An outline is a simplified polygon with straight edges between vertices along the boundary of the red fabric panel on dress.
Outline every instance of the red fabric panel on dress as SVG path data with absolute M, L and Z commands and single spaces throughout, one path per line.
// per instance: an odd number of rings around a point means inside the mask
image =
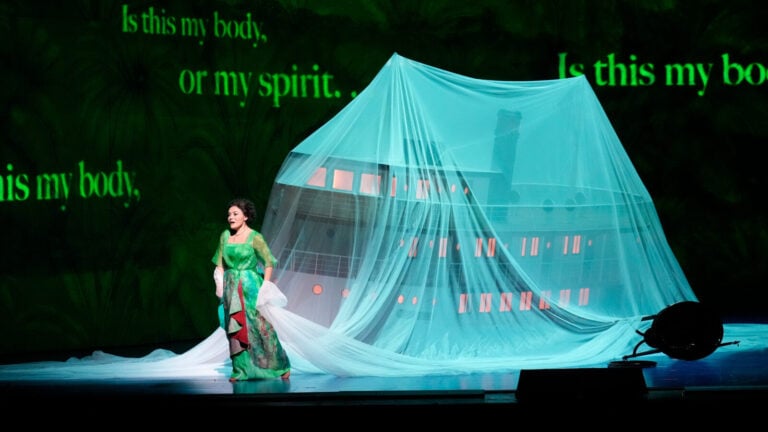
M 240 299 L 241 309 L 239 312 L 232 314 L 232 319 L 233 319 L 240 324 L 240 329 L 233 337 L 240 342 L 242 346 L 248 346 L 249 344 L 248 333 L 246 325 L 246 319 L 245 310 L 246 306 L 243 295 L 242 284 L 242 280 L 238 284 L 238 295 Z

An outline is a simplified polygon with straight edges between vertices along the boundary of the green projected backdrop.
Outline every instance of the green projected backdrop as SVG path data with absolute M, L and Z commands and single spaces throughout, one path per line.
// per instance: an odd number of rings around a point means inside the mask
M 767 132 L 768 36 L 757 2 L 627 1 L 319 1 L 106 1 L 30 2 L 0 1 L 0 98 L 3 104 L 0 132 L 0 355 L 9 359 L 61 350 L 87 350 L 198 339 L 210 334 L 218 322 L 210 258 L 225 221 L 226 203 L 235 196 L 248 196 L 264 211 L 277 170 L 290 150 L 349 103 L 366 86 L 393 53 L 470 77 L 507 81 L 549 79 L 586 75 L 653 198 L 669 241 L 699 299 L 731 317 L 767 317 L 765 286 L 768 235 L 764 205 L 766 178 L 762 155 Z

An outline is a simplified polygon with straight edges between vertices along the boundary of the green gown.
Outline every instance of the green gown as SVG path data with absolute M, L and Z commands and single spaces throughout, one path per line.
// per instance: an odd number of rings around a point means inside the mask
M 277 378 L 290 371 L 290 363 L 287 355 L 282 346 L 272 325 L 256 308 L 258 293 L 264 279 L 259 269 L 267 263 L 274 266 L 276 262 L 262 235 L 253 230 L 244 244 L 229 243 L 230 231 L 226 229 L 220 236 L 219 245 L 212 259 L 214 264 L 224 266 L 224 286 L 222 299 L 223 313 L 222 325 L 227 334 L 232 365 L 231 379 L 238 380 Z

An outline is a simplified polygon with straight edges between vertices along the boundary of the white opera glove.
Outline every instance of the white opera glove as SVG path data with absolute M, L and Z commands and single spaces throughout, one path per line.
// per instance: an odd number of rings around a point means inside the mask
M 216 295 L 220 300 L 223 295 L 223 270 L 219 267 L 215 267 L 213 274 L 213 278 L 215 283 L 216 289 Z

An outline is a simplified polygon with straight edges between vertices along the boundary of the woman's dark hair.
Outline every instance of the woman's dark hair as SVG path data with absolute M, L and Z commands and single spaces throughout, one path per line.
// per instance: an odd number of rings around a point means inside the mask
M 249 219 L 252 223 L 256 221 L 256 209 L 255 204 L 251 201 L 247 199 L 243 198 L 237 198 L 230 201 L 227 207 L 228 208 L 235 206 L 242 210 L 244 215 Z

